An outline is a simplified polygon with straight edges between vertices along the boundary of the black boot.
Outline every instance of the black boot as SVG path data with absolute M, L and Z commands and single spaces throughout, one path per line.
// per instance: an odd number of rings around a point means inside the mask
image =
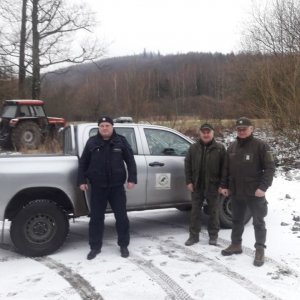
M 100 249 L 90 249 L 92 250 L 88 253 L 87 258 L 89 260 L 91 260 L 95 258 L 101 251 Z
M 186 246 L 190 246 L 194 244 L 199 242 L 199 237 L 195 236 L 190 236 L 186 242 L 185 243 Z
M 121 257 L 126 258 L 129 256 L 129 251 L 127 247 L 123 246 L 120 247 Z

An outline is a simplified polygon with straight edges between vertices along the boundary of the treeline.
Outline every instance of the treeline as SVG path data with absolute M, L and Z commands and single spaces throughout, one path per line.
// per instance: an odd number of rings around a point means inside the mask
M 247 54 L 193 53 L 164 56 L 144 53 L 140 55 L 102 60 L 94 64 L 82 64 L 59 70 L 58 74 L 45 74 L 42 83 L 42 97 L 45 101 L 48 113 L 55 116 L 62 116 L 71 121 L 94 121 L 102 114 L 108 114 L 114 117 L 121 116 L 132 116 L 135 121 L 146 120 L 171 120 L 175 122 L 183 117 L 187 118 L 214 119 L 231 119 L 243 115 L 255 118 L 267 118 L 271 119 L 274 129 L 287 130 L 288 134 L 293 133 L 297 140 L 299 126 L 300 98 L 300 79 L 299 56 L 294 55 Z M 2 74 L 0 78 L 0 98 L 5 99 L 17 97 L 17 84 L 16 80 Z
M 102 60 L 96 60 L 104 55 L 100 45 L 82 44 L 81 52 L 72 57 L 68 50 L 74 50 L 74 35 L 67 34 L 78 30 L 91 28 L 95 22 L 89 18 L 90 12 L 83 13 L 79 8 L 66 8 L 67 1 L 25 0 L 20 1 L 0 0 L 0 24 L 6 24 L 0 31 L 0 99 L 23 98 L 43 98 L 46 102 L 50 114 L 63 116 L 72 121 L 95 121 L 100 114 L 108 114 L 114 117 L 124 115 L 132 116 L 136 121 L 156 119 L 170 120 L 174 122 L 180 118 L 223 119 L 245 115 L 250 117 L 270 119 L 274 129 L 282 131 L 300 143 L 300 0 L 267 0 L 268 5 L 252 4 L 252 11 L 241 35 L 241 51 L 235 54 L 203 53 L 193 53 L 161 56 L 163 55 L 145 52 L 140 55 Z M 67 69 L 61 69 L 55 72 L 60 74 L 40 74 L 41 70 L 48 70 L 65 62 L 77 63 L 93 61 L 93 63 L 76 65 Z
M 170 120 L 183 116 L 212 119 L 234 118 L 242 114 L 254 117 L 262 117 L 262 112 L 251 109 L 251 104 L 258 101 L 254 86 L 251 86 L 249 76 L 253 71 L 253 62 L 256 58 L 252 55 L 240 54 L 229 54 L 193 53 L 163 56 L 143 53 L 142 55 L 104 60 L 96 65 L 90 64 L 72 67 L 60 75 L 49 74 L 44 80 L 42 97 L 47 101 L 48 110 L 54 114 L 61 114 L 70 120 L 96 120 L 100 114 L 108 114 L 114 116 L 131 116 L 136 120 L 157 118 Z

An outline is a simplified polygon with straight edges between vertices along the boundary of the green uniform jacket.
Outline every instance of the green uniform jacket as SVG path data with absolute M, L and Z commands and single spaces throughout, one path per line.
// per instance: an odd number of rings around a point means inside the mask
M 203 144 L 199 141 L 191 145 L 185 158 L 185 172 L 186 184 L 192 183 L 196 190 L 202 187 L 204 188 L 204 196 L 215 196 L 218 192 L 218 187 L 220 186 L 220 182 L 222 173 L 222 168 L 225 156 L 225 147 L 220 143 L 218 143 L 213 139 L 211 144 L 207 146 Z M 203 179 L 201 174 L 205 174 Z
M 255 192 L 258 188 L 265 191 L 271 186 L 275 170 L 275 165 L 272 153 L 268 145 L 264 141 L 254 138 L 252 135 L 244 139 L 239 139 L 229 146 L 226 156 L 223 171 L 221 187 L 225 188 L 229 188 L 233 196 L 241 198 L 250 196 L 255 197 Z

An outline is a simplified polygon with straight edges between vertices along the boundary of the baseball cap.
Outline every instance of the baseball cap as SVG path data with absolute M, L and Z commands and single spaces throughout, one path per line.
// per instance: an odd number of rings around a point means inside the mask
M 112 125 L 114 124 L 113 119 L 111 117 L 107 116 L 101 116 L 98 120 L 98 125 L 99 125 L 104 122 L 107 122 L 111 124 Z
M 251 120 L 245 117 L 241 117 L 237 119 L 236 122 L 236 128 L 245 128 L 251 126 L 252 126 L 252 124 Z
M 201 131 L 205 129 L 210 130 L 214 130 L 213 126 L 212 125 L 208 123 L 205 123 L 201 125 L 200 128 Z

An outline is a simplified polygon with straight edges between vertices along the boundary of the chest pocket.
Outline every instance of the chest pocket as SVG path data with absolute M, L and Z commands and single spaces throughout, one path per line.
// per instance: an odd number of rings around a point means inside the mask
M 123 152 L 121 147 L 113 147 L 112 150 L 111 158 L 112 166 L 113 168 L 119 166 L 123 160 Z

